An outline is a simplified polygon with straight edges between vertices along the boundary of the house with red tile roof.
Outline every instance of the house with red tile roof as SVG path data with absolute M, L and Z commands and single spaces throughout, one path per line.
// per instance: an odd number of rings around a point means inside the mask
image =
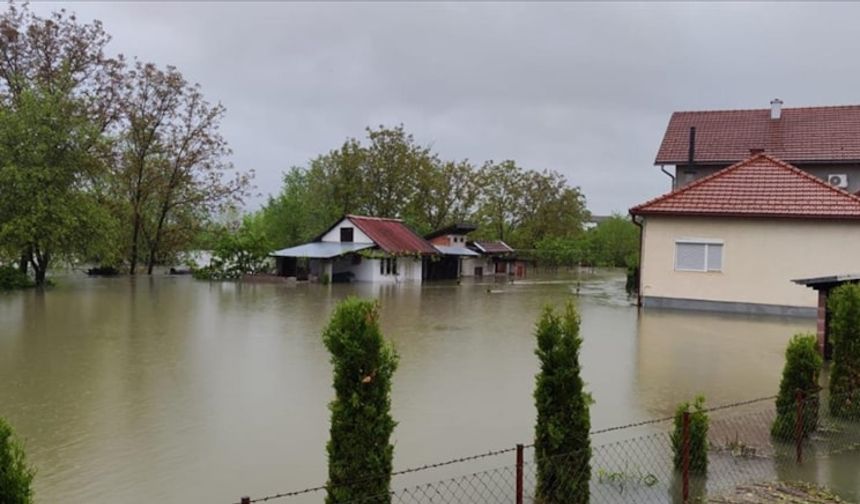
M 771 155 L 852 193 L 860 192 L 860 105 L 784 108 L 782 100 L 774 99 L 769 109 L 692 111 L 675 112 L 671 117 L 654 163 L 671 177 L 671 188 L 675 189 L 761 152 Z
M 790 280 L 860 271 L 860 197 L 772 155 L 760 153 L 681 186 L 671 192 L 631 208 L 630 214 L 641 229 L 641 249 L 639 287 L 640 303 L 645 306 L 798 316 L 815 316 L 818 299 L 815 292 Z M 797 152 L 786 146 L 786 152 Z
M 384 283 L 419 282 L 425 278 L 425 269 L 428 257 L 440 255 L 438 250 L 399 219 L 346 215 L 327 229 L 311 242 L 273 252 L 271 256 L 276 257 L 279 275 L 300 278 L 304 277 L 342 281 L 355 281 Z

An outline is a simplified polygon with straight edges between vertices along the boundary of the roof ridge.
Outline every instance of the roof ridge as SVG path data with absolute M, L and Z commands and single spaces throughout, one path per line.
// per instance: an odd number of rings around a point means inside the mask
M 711 109 L 689 110 L 681 110 L 673 111 L 672 115 L 679 114 L 684 114 L 707 113 L 711 114 L 716 113 L 758 112 L 768 112 L 772 109 L 766 108 L 739 108 L 737 109 Z M 790 107 L 783 107 L 782 110 L 784 112 L 788 110 L 809 110 L 832 109 L 847 109 L 860 108 L 860 104 L 848 104 L 846 105 L 828 105 L 812 106 Z
M 651 199 L 641 204 L 635 206 L 629 209 L 629 213 L 633 215 L 647 207 L 678 196 L 712 180 L 719 178 L 761 159 L 765 159 L 806 179 L 814 182 L 819 185 L 840 195 L 845 196 L 857 203 L 860 204 L 860 197 L 822 180 L 786 162 L 766 153 L 758 153 L 707 176 L 701 178 L 678 189 Z
M 403 222 L 403 219 L 399 218 L 379 217 L 372 216 L 368 216 L 353 214 L 346 214 L 345 217 L 349 218 L 353 218 L 371 220 L 389 221 L 398 222 Z

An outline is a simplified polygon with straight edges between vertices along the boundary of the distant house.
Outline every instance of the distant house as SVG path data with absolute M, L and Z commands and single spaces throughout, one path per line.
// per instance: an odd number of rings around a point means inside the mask
M 523 276 L 525 272 L 525 263 L 519 260 L 516 255 L 515 250 L 502 240 L 491 241 L 481 240 L 468 243 L 470 248 L 481 255 L 478 257 L 463 261 L 463 276 L 479 276 L 499 274 Z
M 782 100 L 774 99 L 769 109 L 690 111 L 676 112 L 672 115 L 654 163 L 672 177 L 672 189 L 676 189 L 759 153 L 765 153 L 775 157 L 853 194 L 860 192 L 860 105 L 818 107 L 784 108 Z M 666 165 L 675 167 L 667 171 Z
M 802 316 L 815 316 L 818 297 L 814 291 L 793 283 L 793 279 L 811 278 L 860 271 L 860 198 L 834 184 L 770 155 L 759 153 L 747 159 L 689 182 L 669 193 L 630 209 L 630 213 L 641 228 L 641 265 L 639 291 L 643 306 Z M 793 138 L 795 144 L 782 144 L 783 153 L 815 152 L 830 164 L 824 171 L 831 170 L 843 151 L 828 138 L 817 135 L 807 138 Z M 829 152 L 813 145 L 820 142 L 833 150 Z M 844 164 L 839 169 L 850 174 L 850 164 Z M 844 140 L 847 148 L 860 140 Z M 727 155 L 709 154 L 715 161 Z M 666 140 L 657 160 L 663 159 Z M 713 144 L 702 142 L 710 149 L 717 149 Z M 859 143 L 854 155 L 860 157 Z
M 297 246 L 275 251 L 271 255 L 276 258 L 278 274 L 287 277 L 328 279 L 332 281 L 350 281 L 392 283 L 404 281 L 419 282 L 425 278 L 425 265 L 430 257 L 439 257 L 439 251 L 399 219 L 346 215 L 311 242 Z
M 464 260 L 477 258 L 481 255 L 467 246 L 467 234 L 478 228 L 474 224 L 458 223 L 435 231 L 425 236 L 438 252 L 440 256 L 431 260 L 426 264 L 427 268 L 425 278 L 429 280 L 436 280 L 457 279 L 464 275 L 463 270 Z
M 594 215 L 592 214 L 589 219 L 583 222 L 583 229 L 588 230 L 596 228 L 597 226 L 611 218 L 611 216 L 605 215 Z

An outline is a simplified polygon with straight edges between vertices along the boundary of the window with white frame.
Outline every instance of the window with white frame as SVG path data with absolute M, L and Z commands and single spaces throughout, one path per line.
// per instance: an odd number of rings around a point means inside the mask
M 675 271 L 722 272 L 724 243 L 722 241 L 716 240 L 688 239 L 684 239 L 675 241 Z

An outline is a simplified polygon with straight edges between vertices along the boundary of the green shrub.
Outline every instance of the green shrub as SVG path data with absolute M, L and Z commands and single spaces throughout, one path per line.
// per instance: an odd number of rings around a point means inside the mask
M 21 289 L 33 287 L 35 285 L 32 279 L 25 273 L 20 272 L 17 268 L 10 266 L 0 266 L 0 291 Z
M 326 502 L 330 504 L 357 501 L 371 497 L 379 504 L 390 502 L 389 490 L 394 448 L 389 439 L 396 424 L 390 414 L 391 378 L 397 366 L 398 358 L 392 346 L 384 340 L 378 325 L 378 304 L 349 297 L 336 307 L 329 323 L 323 333 L 323 341 L 330 353 L 333 366 L 335 398 L 330 404 L 331 418 L 330 439 L 327 445 L 329 476 Z
M 830 324 L 829 331 L 833 347 L 833 363 L 830 378 L 830 408 L 831 414 L 838 417 L 860 419 L 860 284 L 843 284 L 832 291 L 829 296 L 828 305 Z
M 272 249 L 262 231 L 249 223 L 247 219 L 237 230 L 225 229 L 219 230 L 216 237 L 208 238 L 215 241 L 210 264 L 200 268 L 192 268 L 192 275 L 195 279 L 204 280 L 236 280 L 247 274 L 255 274 L 269 272 L 270 260 L 268 255 Z
M 674 454 L 674 465 L 677 470 L 681 470 L 683 466 L 683 413 L 690 413 L 690 451 L 689 468 L 691 473 L 701 475 L 706 474 L 708 463 L 708 441 L 707 436 L 709 424 L 709 419 L 704 406 L 704 396 L 698 396 L 693 403 L 686 402 L 679 405 L 676 410 L 674 421 L 674 429 L 670 436 Z
M 589 502 L 590 461 L 591 453 L 589 434 L 590 428 L 589 408 L 593 401 L 590 395 L 584 391 L 579 356 L 582 340 L 579 334 L 580 318 L 573 305 L 569 301 L 560 317 L 549 307 L 545 308 L 537 324 L 536 334 L 537 344 L 536 354 L 540 362 L 540 371 L 537 376 L 534 395 L 537 412 L 535 439 L 535 455 L 537 466 L 537 502 L 544 504 L 579 504 Z
M 771 429 L 771 433 L 774 437 L 785 440 L 794 439 L 797 408 L 796 399 L 796 391 L 801 391 L 804 397 L 803 428 L 803 436 L 807 436 L 816 429 L 818 418 L 818 379 L 823 361 L 818 350 L 816 336 L 809 334 L 797 334 L 790 341 L 785 353 L 785 364 L 776 404 L 777 415 Z
M 0 504 L 28 504 L 33 502 L 33 492 L 31 486 L 35 471 L 27 465 L 24 451 L 20 443 L 14 436 L 12 428 L 4 419 L 0 417 Z

